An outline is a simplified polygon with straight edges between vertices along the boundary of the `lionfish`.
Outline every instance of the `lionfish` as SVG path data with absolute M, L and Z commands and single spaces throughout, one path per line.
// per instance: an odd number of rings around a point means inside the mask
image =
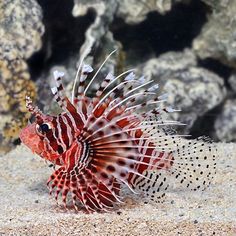
M 71 206 L 78 210 L 82 207 L 88 212 L 100 212 L 112 210 L 115 205 L 123 202 L 121 188 L 126 185 L 130 191 L 142 194 L 146 199 L 157 201 L 164 196 L 170 184 L 170 177 L 181 185 L 194 191 L 203 190 L 209 185 L 214 175 L 216 167 L 216 148 L 212 143 L 202 137 L 196 140 L 185 139 L 173 130 L 173 126 L 182 124 L 180 122 L 169 120 L 166 115 L 177 110 L 164 105 L 166 94 L 158 96 L 156 92 L 159 86 L 151 81 L 146 81 L 144 77 L 136 78 L 133 70 L 129 70 L 115 77 L 112 73 L 108 73 L 92 98 L 87 95 L 88 90 L 105 63 L 114 52 L 114 50 L 102 64 L 87 84 L 86 79 L 93 70 L 91 66 L 84 63 L 82 58 L 78 69 L 73 87 L 71 101 L 66 95 L 62 84 L 63 72 L 54 71 L 56 86 L 51 89 L 55 99 L 63 112 L 58 115 L 45 115 L 38 107 L 33 105 L 30 97 L 26 96 L 26 107 L 35 119 L 33 123 L 28 124 L 20 133 L 20 140 L 35 153 L 57 166 L 54 173 L 49 178 L 47 184 L 51 194 L 53 193 L 57 201 L 61 195 L 63 205 L 67 207 Z

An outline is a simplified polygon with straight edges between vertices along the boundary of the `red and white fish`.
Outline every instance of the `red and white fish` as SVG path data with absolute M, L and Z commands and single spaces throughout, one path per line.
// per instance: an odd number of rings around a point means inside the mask
M 38 108 L 34 107 L 30 98 L 26 97 L 26 106 L 35 118 L 35 122 L 22 129 L 20 136 L 21 141 L 38 155 L 59 167 L 56 171 L 52 174 L 47 183 L 50 189 L 55 195 L 56 200 L 60 194 L 65 207 L 69 205 L 67 198 L 72 199 L 72 204 L 76 210 L 82 205 L 88 212 L 99 211 L 106 211 L 114 207 L 114 203 L 122 203 L 121 185 L 126 185 L 133 192 L 138 193 L 142 192 L 149 199 L 156 200 L 163 197 L 169 185 L 169 180 L 172 176 L 182 185 L 192 190 L 203 189 L 208 186 L 215 172 L 215 149 L 214 145 L 202 139 L 196 140 L 185 140 L 170 128 L 181 123 L 165 119 L 165 115 L 176 110 L 164 106 L 165 96 L 156 96 L 157 85 L 152 85 L 154 81 L 147 81 L 143 78 L 136 79 L 133 72 L 127 71 L 116 77 L 109 73 L 101 84 L 95 95 L 91 98 L 86 95 L 89 88 L 104 64 L 111 55 L 111 53 L 91 79 L 87 86 L 85 86 L 86 78 L 93 70 L 89 65 L 85 65 L 82 60 L 74 83 L 71 100 L 65 95 L 62 83 L 63 73 L 55 71 L 54 75 L 57 87 L 52 88 L 53 95 L 63 112 L 58 115 L 45 115 Z M 79 77 L 78 87 L 76 81 Z

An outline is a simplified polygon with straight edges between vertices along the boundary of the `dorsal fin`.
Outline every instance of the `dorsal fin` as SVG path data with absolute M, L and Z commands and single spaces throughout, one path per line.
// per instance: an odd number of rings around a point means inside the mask
M 82 52 L 79 65 L 76 73 L 72 89 L 72 94 L 71 101 L 74 102 L 75 91 L 78 78 L 81 76 L 82 68 L 84 61 L 85 57 L 90 53 L 91 49 L 91 47 L 86 47 L 84 51 L 82 47 Z
M 64 73 L 62 72 L 55 71 L 54 74 L 54 78 L 56 82 L 57 87 L 55 87 L 51 88 L 52 94 L 53 92 L 54 98 L 55 100 L 62 109 L 63 110 L 67 112 L 71 115 L 71 119 L 73 119 L 79 129 L 83 129 L 82 128 L 84 125 L 84 121 L 85 119 L 82 113 L 79 113 L 75 107 L 70 101 L 64 92 L 64 88 L 62 82 L 62 78 L 64 75 Z
M 86 93 L 88 90 L 90 86 L 96 78 L 98 74 L 104 65 L 107 61 L 112 55 L 113 54 L 118 50 L 116 49 L 112 51 L 106 58 L 101 65 L 92 78 L 89 83 L 86 87 L 84 93 L 86 96 Z
M 88 106 L 89 102 L 87 97 L 84 95 L 85 81 L 87 77 L 93 70 L 91 66 L 86 64 L 82 66 L 80 75 L 78 88 L 76 93 L 75 96 L 73 103 L 77 109 L 79 113 L 82 113 L 84 118 L 84 121 L 86 121 L 88 113 Z

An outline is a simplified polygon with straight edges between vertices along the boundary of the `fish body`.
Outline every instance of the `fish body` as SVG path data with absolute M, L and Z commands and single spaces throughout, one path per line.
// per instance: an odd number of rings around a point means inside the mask
M 72 198 L 72 204 L 77 211 L 81 205 L 89 212 L 99 211 L 107 211 L 113 208 L 115 203 L 122 203 L 121 186 L 126 185 L 133 193 L 142 192 L 150 199 L 157 200 L 163 197 L 169 185 L 167 176 L 172 176 L 182 185 L 193 190 L 204 189 L 211 182 L 215 169 L 215 147 L 211 144 L 202 139 L 196 140 L 185 140 L 174 132 L 169 130 L 168 126 L 180 125 L 179 122 L 165 120 L 166 113 L 176 111 L 171 108 L 163 106 L 164 96 L 156 96 L 157 84 L 150 87 L 151 81 L 145 81 L 143 77 L 136 79 L 133 72 L 127 71 L 116 77 L 109 73 L 102 82 L 94 97 L 87 97 L 86 92 L 101 68 L 95 74 L 86 87 L 85 84 L 88 74 L 92 72 L 92 68 L 82 63 L 79 69 L 79 84 L 74 86 L 71 100 L 65 95 L 62 83 L 63 73 L 56 71 L 54 75 L 57 86 L 51 89 L 55 99 L 63 112 L 58 115 L 46 115 L 33 105 L 30 98 L 26 97 L 26 106 L 35 118 L 35 122 L 22 129 L 20 136 L 21 141 L 33 151 L 44 159 L 53 163 L 57 168 L 50 177 L 47 184 L 50 189 L 50 193 L 54 193 L 57 200 L 60 194 L 65 207 L 69 206 L 68 199 Z M 117 85 L 114 83 L 124 77 Z M 202 155 L 203 149 L 206 154 Z

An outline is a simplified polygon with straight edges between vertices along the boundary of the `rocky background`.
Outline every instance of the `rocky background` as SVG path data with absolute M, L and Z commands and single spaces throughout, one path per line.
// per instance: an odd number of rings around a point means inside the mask
M 49 89 L 53 82 L 52 77 L 52 71 L 57 68 L 66 72 L 65 83 L 70 87 L 76 72 L 76 67 L 82 50 L 87 47 L 93 47 L 91 52 L 85 60 L 90 63 L 96 68 L 114 48 L 120 49 L 105 67 L 102 72 L 112 71 L 119 73 L 130 68 L 137 68 L 137 73 L 145 75 L 147 79 L 153 79 L 160 84 L 162 92 L 169 92 L 168 103 L 183 112 L 173 114 L 174 118 L 188 125 L 181 128 L 180 133 L 190 133 L 194 137 L 202 135 L 208 135 L 216 141 L 236 141 L 236 0 L 151 0 L 147 1 L 129 0 L 56 0 L 51 1 L 43 0 L 5 0 L 0 2 L 0 140 L 0 152 L 7 152 L 19 142 L 18 137 L 19 130 L 25 125 L 29 116 L 25 108 L 25 95 L 30 94 L 44 111 L 49 111 L 53 109 L 51 93 Z

